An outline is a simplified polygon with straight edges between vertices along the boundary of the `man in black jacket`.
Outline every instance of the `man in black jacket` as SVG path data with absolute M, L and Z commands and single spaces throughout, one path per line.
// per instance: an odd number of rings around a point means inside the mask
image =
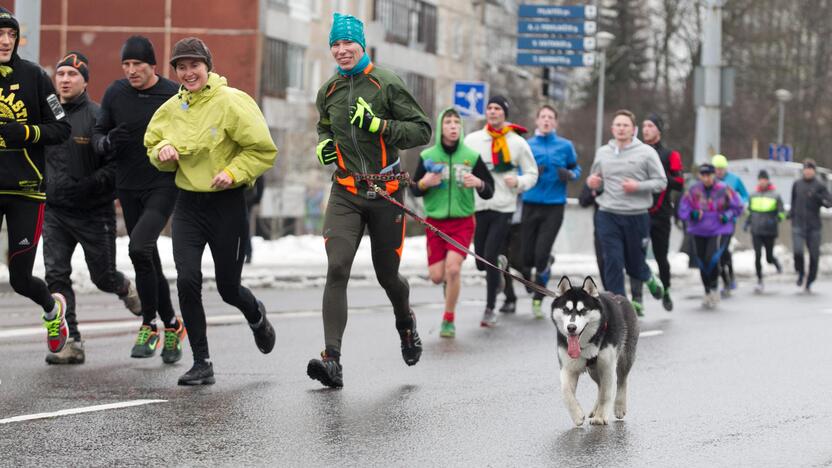
M 116 161 L 116 188 L 130 240 L 128 250 L 136 275 L 136 285 L 141 302 L 143 321 L 131 352 L 131 358 L 148 358 L 153 356 L 163 342 L 165 347 L 161 355 L 165 363 L 174 363 L 181 354 L 182 341 L 186 334 L 181 320 L 177 319 L 173 308 L 168 281 L 163 272 L 157 246 L 157 241 L 173 210 L 178 196 L 178 190 L 174 184 L 174 173 L 159 171 L 150 164 L 144 144 L 144 135 L 149 121 L 158 108 L 178 91 L 177 84 L 156 74 L 156 61 L 152 43 L 143 36 L 130 36 L 122 47 L 121 65 L 125 78 L 114 81 L 105 91 L 93 136 L 93 145 L 99 153 L 114 153 Z M 161 338 L 156 322 L 157 312 L 163 323 L 165 338 Z
M 816 162 L 811 159 L 805 159 L 804 164 L 802 178 L 794 182 L 792 189 L 789 215 L 792 225 L 793 253 L 795 269 L 798 275 L 797 283 L 798 287 L 803 286 L 804 278 L 804 245 L 809 251 L 809 269 L 804 288 L 807 293 L 811 292 L 811 285 L 817 277 L 820 250 L 822 225 L 819 212 L 821 207 L 832 207 L 832 197 L 824 184 L 816 178 Z
M 31 276 L 41 232 L 46 195 L 43 187 L 44 159 L 44 145 L 60 143 L 69 137 L 70 128 L 53 86 L 44 71 L 36 64 L 20 58 L 17 53 L 20 31 L 18 21 L 7 9 L 0 7 L 0 223 L 5 218 L 8 229 L 8 254 L 9 282 L 15 292 L 29 298 L 43 308 L 44 325 L 47 330 L 47 344 L 50 352 L 58 352 L 64 347 L 68 334 L 68 327 L 65 318 L 66 301 L 61 294 L 50 294 L 45 281 Z
M 650 215 L 650 238 L 654 256 L 658 266 L 660 278 L 664 288 L 662 303 L 665 310 L 672 311 L 673 304 L 670 294 L 671 274 L 668 256 L 672 224 L 672 220 L 675 210 L 673 203 L 673 191 L 682 192 L 684 188 L 683 167 L 680 153 L 669 149 L 662 144 L 662 134 L 664 130 L 664 120 L 657 114 L 652 112 L 642 124 L 642 140 L 655 149 L 659 156 L 668 181 L 666 189 L 653 195 L 654 204 L 648 211 Z M 631 279 L 631 288 L 634 308 L 639 312 L 643 311 L 642 287 L 639 281 Z
M 70 52 L 56 65 L 55 82 L 59 98 L 72 129 L 71 138 L 63 143 L 46 147 L 46 191 L 48 196 L 43 228 L 46 281 L 51 292 L 63 294 L 67 301 L 66 318 L 69 329 L 69 341 L 61 352 L 47 354 L 46 361 L 51 364 L 82 364 L 85 356 L 75 312 L 75 297 L 70 276 L 72 269 L 71 260 L 77 244 L 81 244 L 93 284 L 103 291 L 117 294 L 133 314 L 141 315 L 141 305 L 135 287 L 122 273 L 115 269 L 115 223 L 114 197 L 115 160 L 112 154 L 95 154 L 91 144 L 92 133 L 99 110 L 99 105 L 90 100 L 86 92 L 89 73 L 87 57 L 78 52 Z

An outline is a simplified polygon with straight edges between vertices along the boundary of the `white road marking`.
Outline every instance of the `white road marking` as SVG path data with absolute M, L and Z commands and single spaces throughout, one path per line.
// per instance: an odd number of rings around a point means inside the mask
M 639 337 L 648 337 L 657 336 L 663 334 L 663 330 L 650 330 L 648 331 L 640 332 Z
M 151 404 L 168 402 L 165 400 L 132 400 L 130 401 L 99 405 L 77 408 L 61 410 L 53 412 L 32 414 L 13 417 L 4 419 L 0 419 L 0 424 L 4 424 L 41 419 L 53 418 L 62 416 L 124 408 L 132 407 Z

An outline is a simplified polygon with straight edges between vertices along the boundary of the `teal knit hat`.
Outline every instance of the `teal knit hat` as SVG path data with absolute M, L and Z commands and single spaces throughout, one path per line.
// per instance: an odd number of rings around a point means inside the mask
M 343 15 L 336 12 L 333 17 L 333 21 L 332 28 L 330 32 L 329 41 L 330 47 L 335 42 L 339 40 L 348 40 L 358 43 L 366 51 L 363 24 L 359 19 L 351 15 Z

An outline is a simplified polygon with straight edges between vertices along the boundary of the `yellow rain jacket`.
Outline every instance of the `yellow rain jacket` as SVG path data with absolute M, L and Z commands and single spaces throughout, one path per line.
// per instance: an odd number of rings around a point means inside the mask
M 264 117 L 254 100 L 244 92 L 227 86 L 227 79 L 210 71 L 205 87 L 195 93 L 180 87 L 179 93 L 168 100 L 156 111 L 147 128 L 144 138 L 151 164 L 161 171 L 176 172 L 175 183 L 180 189 L 197 192 L 211 192 L 219 190 L 211 187 L 212 179 L 223 170 L 234 180 L 232 188 L 247 185 L 251 186 L 260 175 L 273 166 L 277 151 Z M 159 151 L 170 143 L 179 153 L 179 161 L 160 162 L 158 158 Z

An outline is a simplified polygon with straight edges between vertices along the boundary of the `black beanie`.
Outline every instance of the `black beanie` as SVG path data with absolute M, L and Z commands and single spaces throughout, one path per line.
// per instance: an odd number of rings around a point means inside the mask
M 76 69 L 84 78 L 85 82 L 89 81 L 88 59 L 82 53 L 74 51 L 69 51 L 56 65 L 56 72 L 60 67 L 69 66 Z
M 656 113 L 650 113 L 646 120 L 648 120 L 652 122 L 657 128 L 660 133 L 664 133 L 664 122 L 662 118 Z
M 770 179 L 768 172 L 764 169 L 763 169 L 759 171 L 757 179 Z
M 488 104 L 496 104 L 500 106 L 504 110 L 505 118 L 508 119 L 509 115 L 509 110 L 510 106 L 508 100 L 504 97 L 500 95 L 496 95 L 489 98 Z
M 18 48 L 20 41 L 20 29 L 18 20 L 14 16 L 7 8 L 0 7 L 0 28 L 11 28 L 15 30 L 18 36 L 15 42 L 12 53 L 11 57 L 13 58 L 17 55 Z
M 132 36 L 124 43 L 121 54 L 121 60 L 136 60 L 147 63 L 154 66 L 156 63 L 155 55 L 153 46 L 149 39 L 145 37 L 136 35 L 137 36 Z

